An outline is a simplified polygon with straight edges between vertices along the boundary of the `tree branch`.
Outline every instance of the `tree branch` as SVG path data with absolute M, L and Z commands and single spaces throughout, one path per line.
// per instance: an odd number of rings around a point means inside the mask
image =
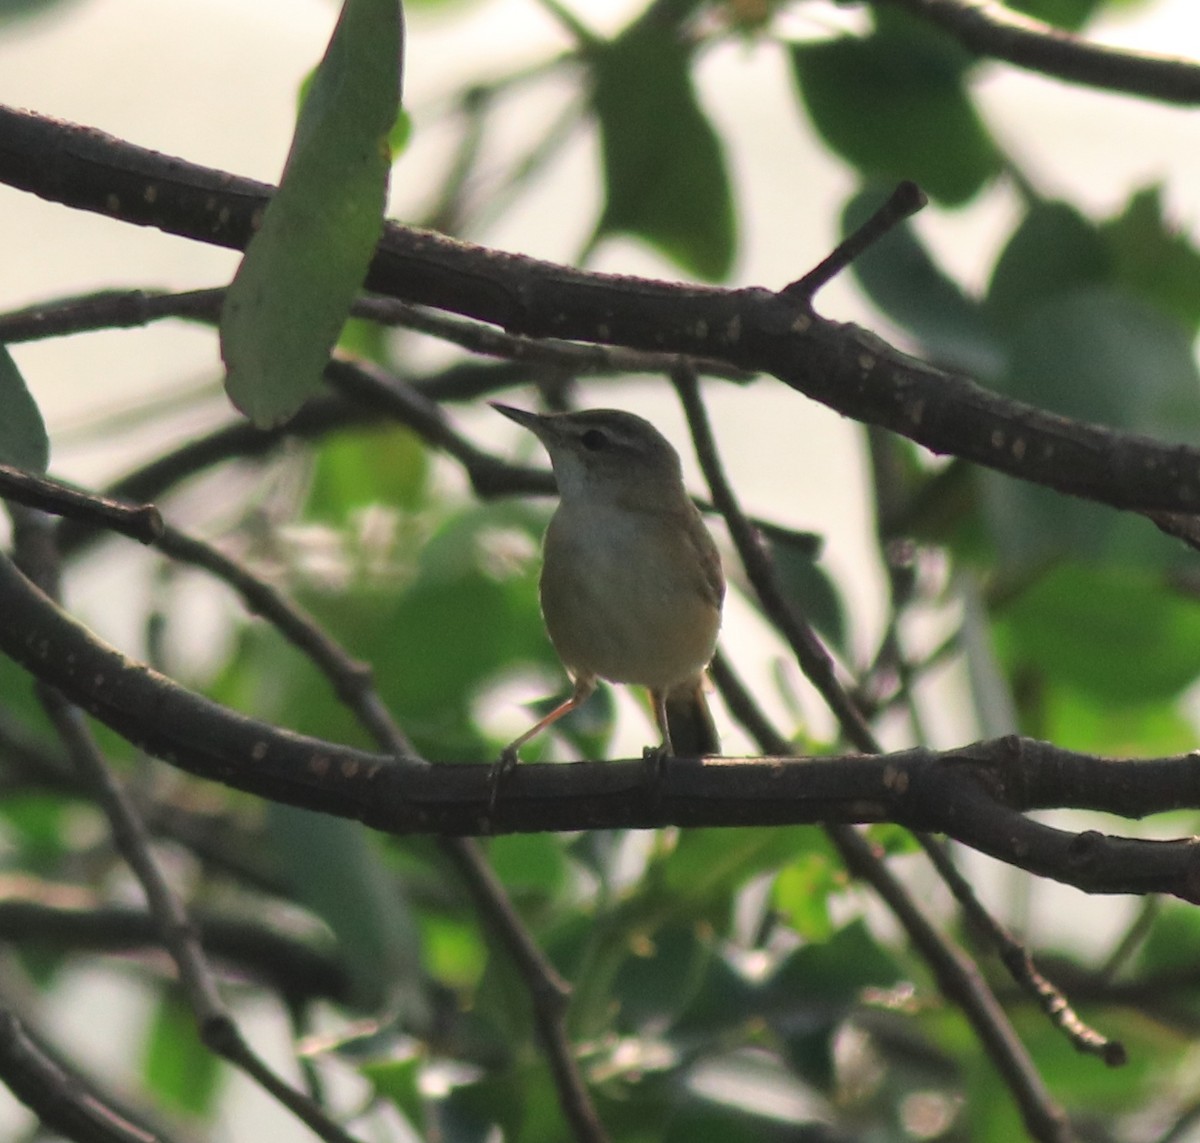
M 919 748 L 886 755 L 773 759 L 676 760 L 663 778 L 662 798 L 646 798 L 644 761 L 522 765 L 514 775 L 492 819 L 488 818 L 490 763 L 437 765 L 365 752 L 283 730 L 238 714 L 186 689 L 101 642 L 25 579 L 8 558 L 0 556 L 0 649 L 141 748 L 193 774 L 268 798 L 358 820 L 384 832 L 472 835 L 495 831 L 518 832 L 680 826 L 894 821 L 918 829 L 941 832 L 1008 863 L 1098 893 L 1164 892 L 1200 903 L 1200 846 L 1190 839 L 1160 842 L 1057 830 L 1023 818 L 1021 810 L 1059 806 L 1095 809 L 1129 817 L 1200 805 L 1200 771 L 1193 756 L 1126 761 L 1076 754 L 1045 743 L 1010 737 L 941 752 Z
M 571 990 L 528 931 L 478 845 L 468 837 L 440 837 L 437 842 L 443 854 L 458 872 L 486 925 L 511 957 L 530 994 L 536 1029 L 543 1045 L 564 1115 L 579 1143 L 601 1143 L 606 1137 L 575 1058 L 574 1049 L 567 1032 L 566 1016 Z M 376 692 L 370 667 L 355 660 L 290 600 L 212 547 L 168 527 L 159 545 L 165 554 L 206 569 L 238 591 L 248 608 L 267 619 L 327 677 L 336 693 L 393 760 L 423 762 Z
M 898 432 L 937 453 L 953 455 L 1057 490 L 1125 509 L 1200 511 L 1200 450 L 1071 420 L 1001 396 L 906 355 L 860 327 L 825 320 L 798 299 L 763 288 L 720 289 L 585 272 L 463 243 L 426 231 L 388 224 L 366 278 L 367 289 L 501 326 L 509 333 L 593 342 L 719 361 L 743 370 L 767 373 L 842 414 Z M 241 249 L 246 244 L 274 188 L 134 146 L 96 131 L 0 107 L 0 181 L 67 205 L 209 243 Z
M 0 940 L 28 945 L 44 945 L 62 949 L 116 952 L 161 945 L 159 924 L 150 912 L 135 907 L 79 902 L 83 895 L 78 887 L 70 886 L 71 904 L 57 901 L 54 885 L 34 888 L 27 882 L 8 888 L 0 902 Z M 323 953 L 309 941 L 281 932 L 263 923 L 219 914 L 196 911 L 193 918 L 200 937 L 209 954 L 294 1000 L 324 999 L 345 1004 L 351 997 L 351 983 L 339 959 Z
M 164 526 L 160 513 L 153 505 L 134 505 L 84 491 L 61 481 L 0 464 L 0 498 L 67 518 L 78 520 L 125 535 L 142 543 L 153 543 L 161 534 Z
M 19 1100 L 33 1111 L 44 1126 L 80 1143 L 165 1143 L 167 1137 L 132 1122 L 115 1109 L 102 1102 L 78 1075 L 73 1074 L 44 1051 L 27 1033 L 19 1020 L 7 1009 L 0 1009 L 0 1075 L 5 1085 Z
M 200 1038 L 209 1049 L 244 1072 L 326 1143 L 354 1143 L 353 1137 L 336 1124 L 312 1099 L 283 1081 L 250 1047 L 222 1000 L 196 930 L 179 896 L 173 891 L 152 852 L 149 835 L 127 792 L 115 779 L 95 741 L 79 707 L 71 704 L 61 691 L 44 684 L 40 687 L 40 701 L 73 763 L 107 817 L 115 845 L 139 883 L 159 930 L 160 940 L 176 966 L 183 991 L 194 1014 Z M 24 510 L 14 514 L 15 545 L 25 565 L 37 569 L 37 578 L 51 592 L 57 593 L 59 560 L 43 516 Z
M 850 872 L 872 887 L 891 910 L 934 975 L 942 994 L 959 1006 L 1012 1095 L 1033 1138 L 1046 1143 L 1069 1143 L 1072 1135 L 1064 1112 L 1051 1096 L 1033 1062 L 974 961 L 937 929 L 859 831 L 847 824 L 826 823 L 826 831 Z M 723 660 L 714 663 L 714 673 L 723 697 L 763 749 L 770 754 L 785 750 L 787 744 L 771 725 L 745 687 Z
M 1200 64 L 1185 58 L 1115 48 L 1092 43 L 1072 33 L 1015 11 L 991 0 L 885 0 L 900 5 L 946 30 L 969 50 L 1049 76 L 1111 92 L 1119 92 L 1187 106 L 1200 103 Z

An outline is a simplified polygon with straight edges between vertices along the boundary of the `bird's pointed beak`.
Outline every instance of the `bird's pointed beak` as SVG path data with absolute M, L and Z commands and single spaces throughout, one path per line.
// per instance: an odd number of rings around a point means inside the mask
M 535 427 L 543 418 L 538 414 L 501 403 L 493 401 L 488 403 L 497 411 L 508 418 L 532 431 L 536 431 Z

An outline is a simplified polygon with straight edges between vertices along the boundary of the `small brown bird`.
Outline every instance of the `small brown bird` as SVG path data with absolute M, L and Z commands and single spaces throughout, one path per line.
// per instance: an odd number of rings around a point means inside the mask
M 599 679 L 648 687 L 662 739 L 661 756 L 695 756 L 719 753 L 719 742 L 704 692 L 704 672 L 715 650 L 725 586 L 717 548 L 684 487 L 678 453 L 653 425 L 634 414 L 608 409 L 542 415 L 495 403 L 496 410 L 532 431 L 548 451 L 561 499 L 545 533 L 540 590 L 542 610 L 551 641 L 574 682 L 574 694 L 502 751 L 502 767 L 514 766 L 518 749 L 591 695 Z

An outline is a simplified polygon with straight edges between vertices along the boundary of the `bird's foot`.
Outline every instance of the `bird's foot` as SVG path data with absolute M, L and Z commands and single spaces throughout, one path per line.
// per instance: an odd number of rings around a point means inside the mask
M 669 762 L 672 756 L 669 748 L 664 745 L 644 748 L 643 753 L 644 781 L 656 798 L 660 798 Z
M 499 757 L 489 770 L 488 780 L 488 814 L 489 818 L 494 814 L 501 788 L 516 770 L 519 760 L 516 749 L 512 746 L 502 749 Z

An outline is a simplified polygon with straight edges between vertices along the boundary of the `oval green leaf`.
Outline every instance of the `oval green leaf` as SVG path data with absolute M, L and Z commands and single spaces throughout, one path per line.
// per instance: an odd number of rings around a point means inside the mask
M 666 22 L 643 19 L 615 40 L 592 49 L 589 60 L 592 72 L 592 106 L 600 126 L 606 201 L 592 244 L 609 234 L 624 233 L 643 239 L 688 272 L 710 281 L 726 277 L 731 268 L 737 242 L 730 182 L 721 143 L 698 102 L 690 74 L 690 50 Z
M 221 319 L 221 351 L 228 370 L 226 388 L 232 402 L 260 427 L 270 427 L 289 418 L 321 384 L 322 371 L 337 340 L 381 232 L 391 158 L 388 139 L 397 119 L 401 83 L 402 21 L 397 0 L 346 0 L 326 53 L 302 107 L 281 183 L 228 291 Z
M 1190 441 L 1200 434 L 1200 383 L 1189 334 L 1177 320 L 1151 305 L 1118 289 L 1091 287 L 1043 298 L 1038 306 L 1022 314 L 1008 334 L 1008 368 L 997 387 L 1013 397 L 1066 416 L 1167 439 Z M 1063 554 L 1161 568 L 1179 560 L 1180 546 L 1158 535 L 1145 521 L 987 471 L 981 475 L 986 517 L 1002 559 L 1009 567 L 1030 567 Z
M 962 75 L 971 58 L 947 38 L 905 14 L 876 7 L 877 29 L 867 38 L 846 36 L 830 41 L 794 45 L 791 52 L 793 75 L 814 127 L 833 150 L 869 178 L 892 182 L 902 179 L 915 180 L 933 199 L 957 205 L 973 197 L 1000 169 L 1000 154 L 965 90 Z
M 1200 606 L 1171 592 L 1153 571 L 1073 564 L 1061 566 L 1042 578 L 1014 602 L 996 627 L 998 648 L 1010 670 L 1034 670 L 1111 706 L 1124 707 L 1173 698 L 1200 676 Z

